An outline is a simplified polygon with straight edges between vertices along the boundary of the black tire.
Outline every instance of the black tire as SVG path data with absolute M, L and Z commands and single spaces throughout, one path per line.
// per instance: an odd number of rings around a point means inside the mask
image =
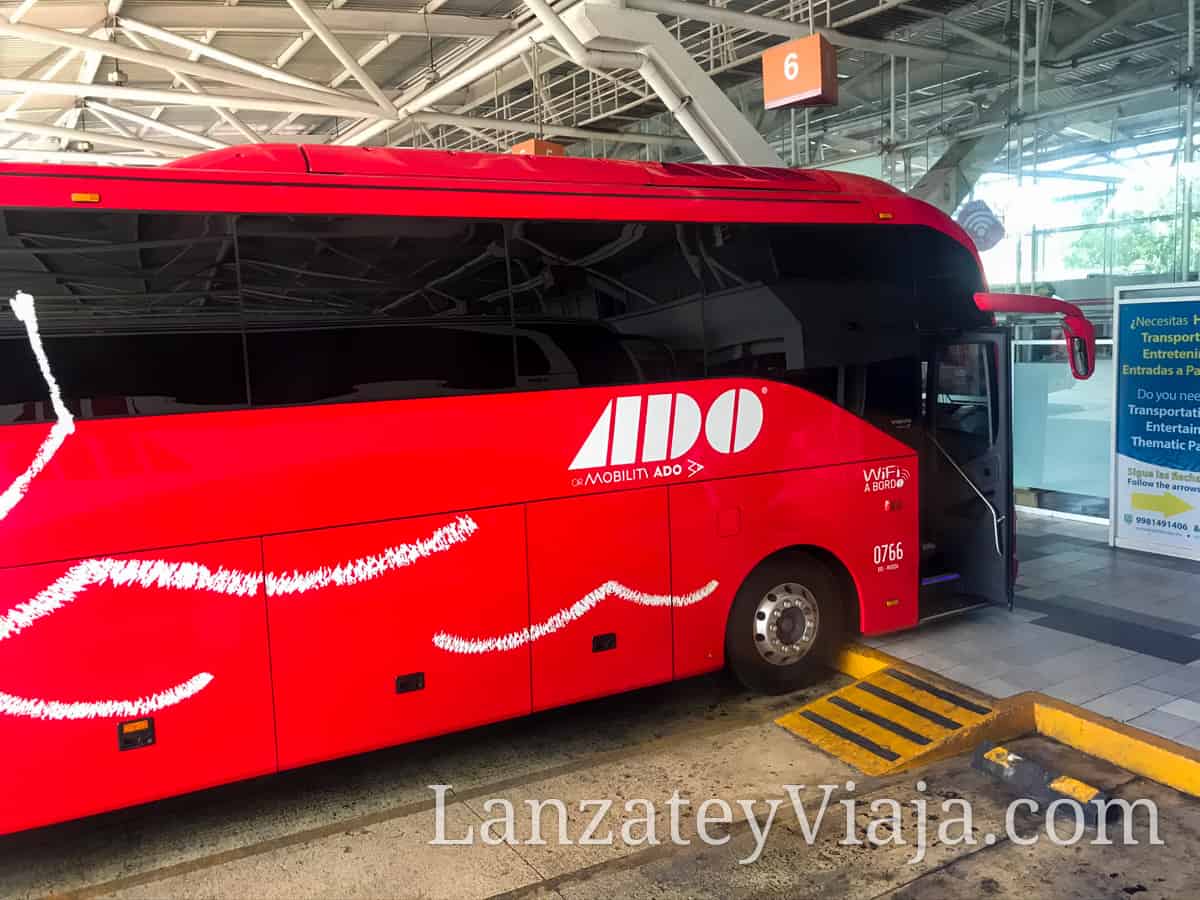
M 846 597 L 840 581 L 824 563 L 811 556 L 799 553 L 765 560 L 748 576 L 736 594 L 727 623 L 725 647 L 727 664 L 742 686 L 758 693 L 781 694 L 796 690 L 810 683 L 824 673 L 827 664 L 841 645 L 845 631 L 847 604 L 852 598 Z M 791 657 L 776 655 L 770 650 L 771 644 L 756 625 L 771 621 L 765 610 L 774 608 L 781 598 L 802 597 L 806 605 L 816 602 L 817 616 L 808 648 L 796 660 L 779 663 Z M 786 586 L 785 593 L 771 593 L 780 586 Z M 775 655 L 776 662 L 769 661 L 764 654 Z

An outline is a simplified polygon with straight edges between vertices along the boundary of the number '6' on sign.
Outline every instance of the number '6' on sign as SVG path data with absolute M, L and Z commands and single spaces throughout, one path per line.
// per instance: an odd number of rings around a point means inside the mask
M 765 108 L 770 109 L 794 105 L 832 105 L 837 103 L 837 85 L 836 50 L 819 33 L 788 42 L 767 50 L 763 55 L 763 91 Z

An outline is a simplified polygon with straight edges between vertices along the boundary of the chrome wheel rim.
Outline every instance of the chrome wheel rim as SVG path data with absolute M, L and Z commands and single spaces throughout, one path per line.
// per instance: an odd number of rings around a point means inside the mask
M 755 646 L 761 658 L 772 665 L 785 666 L 795 664 L 810 652 L 819 630 L 819 608 L 815 597 L 805 586 L 790 582 L 778 585 L 765 593 L 758 602 L 753 621 Z

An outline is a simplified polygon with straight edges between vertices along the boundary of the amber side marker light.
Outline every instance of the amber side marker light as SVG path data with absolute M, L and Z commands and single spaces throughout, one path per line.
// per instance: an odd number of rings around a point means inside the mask
M 73 192 L 70 196 L 72 202 L 81 203 L 99 203 L 101 200 L 101 194 L 92 192 Z
M 895 218 L 894 213 L 885 211 L 881 211 L 877 213 L 878 219 L 883 220 L 892 220 Z
M 153 716 L 139 719 L 118 723 L 118 747 L 120 751 L 135 749 L 155 744 L 155 730 Z

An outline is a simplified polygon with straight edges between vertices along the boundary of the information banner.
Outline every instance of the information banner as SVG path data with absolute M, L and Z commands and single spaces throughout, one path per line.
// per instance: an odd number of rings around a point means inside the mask
M 1110 537 L 1114 546 L 1200 560 L 1200 284 L 1171 287 L 1118 289 L 1114 311 L 1115 395 L 1114 418 L 1114 464 Z

